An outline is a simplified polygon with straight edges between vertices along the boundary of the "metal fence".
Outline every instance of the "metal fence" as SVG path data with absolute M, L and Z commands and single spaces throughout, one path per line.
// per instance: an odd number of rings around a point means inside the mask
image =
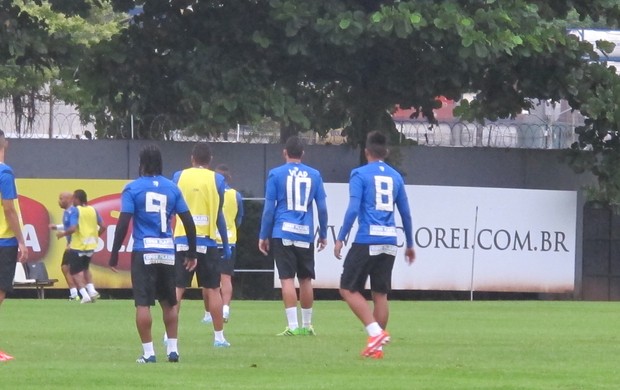
M 576 141 L 575 123 L 547 122 L 533 123 L 514 121 L 500 121 L 483 124 L 456 121 L 452 122 L 442 122 L 432 125 L 427 122 L 410 120 L 398 120 L 394 122 L 401 137 L 401 141 L 410 140 L 420 145 L 452 147 L 488 147 L 511 148 L 552 149 L 569 148 L 572 143 Z M 146 139 L 181 141 L 191 141 L 206 140 L 214 142 L 264 143 L 278 143 L 280 136 L 277 128 L 260 126 L 240 125 L 220 134 L 207 136 L 190 134 L 183 129 L 174 118 L 164 115 L 159 115 L 149 119 L 137 120 L 130 118 L 119 120 L 108 133 L 98 134 L 101 138 Z M 0 128 L 12 138 L 84 139 L 97 138 L 94 125 L 82 123 L 76 112 L 61 105 L 40 104 L 34 114 L 16 116 L 5 103 L 3 111 L 0 106 Z M 323 138 L 310 131 L 300 135 L 307 144 L 341 144 L 347 141 L 340 130 L 332 130 Z
M 513 121 L 491 122 L 484 124 L 461 122 L 441 122 L 435 125 L 418 121 L 399 121 L 395 123 L 401 135 L 401 140 L 408 139 L 416 142 L 420 145 L 459 147 L 475 147 L 523 148 L 540 149 L 560 149 L 569 148 L 572 143 L 576 141 L 575 124 L 555 123 L 526 123 Z

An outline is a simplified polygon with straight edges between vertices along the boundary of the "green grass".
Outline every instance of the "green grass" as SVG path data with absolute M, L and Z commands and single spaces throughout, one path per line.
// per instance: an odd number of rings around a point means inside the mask
M 386 347 L 384 360 L 365 360 L 358 356 L 366 337 L 361 325 L 343 302 L 317 301 L 315 307 L 315 327 L 318 337 L 274 337 L 286 327 L 281 302 L 233 301 L 231 321 L 224 330 L 233 347 L 224 350 L 212 348 L 212 328 L 201 323 L 201 301 L 184 301 L 181 314 L 179 347 L 181 364 L 165 363 L 165 349 L 160 341 L 163 331 L 160 308 L 154 308 L 154 340 L 159 364 L 138 366 L 134 361 L 142 352 L 135 327 L 133 302 L 128 300 L 102 300 L 93 305 L 81 305 L 60 300 L 7 299 L 0 309 L 0 349 L 14 356 L 14 360 L 0 364 L 0 389 L 78 388 L 82 389 L 167 388 L 252 389 L 614 389 L 619 388 L 620 332 L 620 307 L 617 303 L 529 301 L 445 302 L 391 301 L 390 331 L 393 341 Z

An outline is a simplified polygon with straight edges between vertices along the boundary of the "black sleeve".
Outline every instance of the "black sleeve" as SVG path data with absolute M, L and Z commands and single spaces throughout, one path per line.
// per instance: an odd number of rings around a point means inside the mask
M 183 213 L 179 213 L 178 215 L 182 222 L 185 229 L 189 249 L 186 255 L 187 257 L 196 258 L 196 230 L 192 215 L 189 211 Z
M 118 222 L 116 227 L 111 255 L 109 262 L 109 266 L 114 267 L 118 264 L 118 252 L 127 233 L 132 214 L 121 211 Z

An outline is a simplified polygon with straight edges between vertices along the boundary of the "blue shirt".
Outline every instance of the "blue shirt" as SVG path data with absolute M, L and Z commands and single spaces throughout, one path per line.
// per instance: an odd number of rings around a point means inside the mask
M 4 163 L 0 163 L 0 198 L 4 200 L 14 200 L 18 198 L 14 174 L 12 168 Z M 17 246 L 18 242 L 13 231 L 12 231 L 4 214 L 2 207 L 0 207 L 0 246 Z M 16 210 L 19 214 L 19 207 L 18 202 L 14 202 Z
M 394 169 L 382 161 L 376 161 L 355 169 L 351 172 L 349 186 L 349 203 L 341 230 L 337 239 L 343 241 L 349 233 L 356 218 L 359 226 L 354 242 L 364 244 L 384 244 L 397 245 L 397 230 L 395 226 L 394 211 L 396 205 L 401 216 L 408 248 L 413 247 L 411 215 L 404 183 L 402 176 Z
M 69 229 L 71 225 L 71 216 L 73 212 L 74 214 L 77 210 L 74 206 L 70 206 L 64 210 L 62 219 L 63 225 L 65 231 Z M 71 235 L 67 235 L 69 236 L 66 236 L 67 242 L 70 243 L 71 239 Z
M 134 240 L 133 250 L 157 253 L 174 254 L 174 248 L 170 221 L 174 213 L 183 213 L 189 210 L 178 187 L 170 180 L 162 176 L 141 177 L 126 185 L 121 196 L 121 212 L 133 214 L 133 231 L 132 236 Z
M 287 239 L 311 243 L 314 241 L 313 210 L 313 201 L 317 206 L 319 225 L 319 238 L 324 239 L 327 235 L 327 217 L 326 196 L 322 178 L 319 171 L 302 163 L 287 163 L 279 167 L 273 169 L 269 172 L 266 185 L 265 204 L 261 222 L 260 239 L 275 238 Z

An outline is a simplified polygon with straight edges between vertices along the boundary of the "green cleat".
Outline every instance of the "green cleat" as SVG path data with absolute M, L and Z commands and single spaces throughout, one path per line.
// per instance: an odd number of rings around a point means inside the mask
M 316 336 L 316 333 L 312 325 L 310 325 L 307 327 L 300 328 L 300 334 L 303 335 L 312 336 Z
M 288 327 L 286 327 L 284 331 L 280 333 L 276 334 L 276 336 L 296 336 L 301 334 L 300 332 L 300 328 L 299 328 L 292 330 Z

